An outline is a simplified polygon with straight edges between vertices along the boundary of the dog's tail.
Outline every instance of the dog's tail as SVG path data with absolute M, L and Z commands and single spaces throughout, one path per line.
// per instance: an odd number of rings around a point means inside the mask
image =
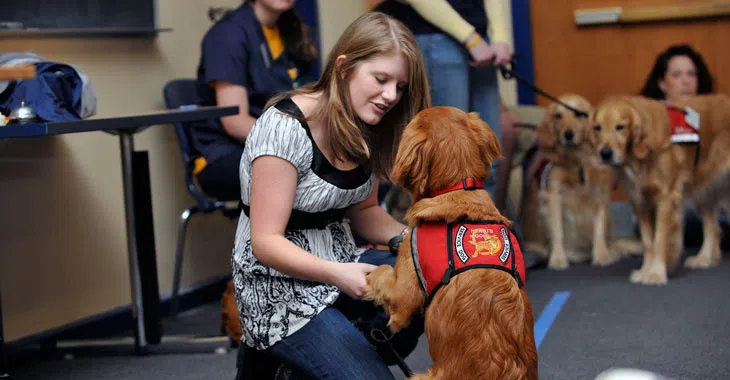
M 625 237 L 623 238 L 619 238 L 613 241 L 611 245 L 610 249 L 614 255 L 618 257 L 631 256 L 639 256 L 643 255 L 643 244 L 640 239 L 633 237 Z

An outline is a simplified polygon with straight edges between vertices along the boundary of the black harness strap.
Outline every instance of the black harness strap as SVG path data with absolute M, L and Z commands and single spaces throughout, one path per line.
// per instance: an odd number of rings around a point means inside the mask
M 313 213 L 296 210 L 292 210 L 289 220 L 286 227 L 287 230 L 312 229 L 325 229 L 329 224 L 341 221 L 344 219 L 346 209 L 334 209 L 328 211 Z M 241 206 L 245 215 L 250 218 L 250 206 L 241 203 Z

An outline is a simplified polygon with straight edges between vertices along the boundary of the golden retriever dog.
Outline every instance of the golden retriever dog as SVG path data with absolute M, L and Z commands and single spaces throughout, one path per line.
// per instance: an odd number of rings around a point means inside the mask
M 229 281 L 221 299 L 221 332 L 229 337 L 232 346 L 237 347 L 239 344 L 243 333 L 241 325 L 240 318 L 236 302 L 233 280 L 229 280 Z
M 543 121 L 537 128 L 540 163 L 534 179 L 530 185 L 531 203 L 538 207 L 526 207 L 524 211 L 536 210 L 525 216 L 528 246 L 535 251 L 548 257 L 548 267 L 552 269 L 567 269 L 569 264 L 591 259 L 593 265 L 605 266 L 614 262 L 623 255 L 642 250 L 639 240 L 624 239 L 616 240 L 613 236 L 613 222 L 609 208 L 611 200 L 612 168 L 600 164 L 587 138 L 591 130 L 589 117 L 594 111 L 589 101 L 579 95 L 567 94 L 558 98 L 561 102 L 585 114 L 579 115 L 557 102 L 548 105 Z
M 644 260 L 641 268 L 631 273 L 630 280 L 635 283 L 648 284 L 667 284 L 667 274 L 677 268 L 683 248 L 682 217 L 684 199 L 692 199 L 703 221 L 704 240 L 699 254 L 686 260 L 685 265 L 690 268 L 705 268 L 717 265 L 721 261 L 720 242 L 720 228 L 716 218 L 719 208 L 727 208 L 730 200 L 730 156 L 726 153 L 730 144 L 730 97 L 723 94 L 696 96 L 682 104 L 673 105 L 683 110 L 690 107 L 685 120 L 699 120 L 699 144 L 673 142 L 673 126 L 679 124 L 670 119 L 668 106 L 658 101 L 640 97 L 611 97 L 601 103 L 594 114 L 592 139 L 598 156 L 603 163 L 613 167 L 618 178 L 628 192 L 631 204 L 637 218 L 644 248 Z
M 467 113 L 452 107 L 432 107 L 418 113 L 404 130 L 391 175 L 394 181 L 413 196 L 415 201 L 405 216 L 411 231 L 407 233 L 399 250 L 395 267 L 381 266 L 368 275 L 367 298 L 384 307 L 390 316 L 389 326 L 394 333 L 407 326 L 414 315 L 425 310 L 425 330 L 434 364 L 427 374 L 415 375 L 412 379 L 474 379 L 527 380 L 538 379 L 537 355 L 533 332 L 533 316 L 530 302 L 524 287 L 524 266 L 518 244 L 509 231 L 510 221 L 500 213 L 478 179 L 486 178 L 492 161 L 500 157 L 500 144 L 488 125 L 475 113 Z M 479 260 L 501 260 L 507 266 L 496 269 L 492 266 L 464 270 L 463 265 L 471 265 Z M 424 256 L 437 257 L 438 263 L 423 264 Z M 420 244 L 430 238 L 435 244 Z M 474 228 L 478 220 L 487 223 Z

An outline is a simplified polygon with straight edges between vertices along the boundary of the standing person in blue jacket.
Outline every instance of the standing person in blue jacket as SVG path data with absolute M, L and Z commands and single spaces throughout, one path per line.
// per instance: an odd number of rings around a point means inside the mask
M 505 0 L 385 0 L 374 9 L 388 14 L 404 23 L 413 31 L 422 50 L 427 70 L 433 106 L 453 106 L 468 112 L 478 112 L 502 142 L 504 137 L 500 127 L 501 100 L 497 81 L 497 66 L 510 62 L 512 50 L 507 42 L 509 30 L 507 20 L 509 1 Z M 503 198 L 507 184 L 497 184 L 497 191 L 494 182 L 497 177 L 499 163 L 495 163 L 487 190 Z
M 205 122 L 195 123 L 191 129 L 192 140 L 194 148 L 200 156 L 196 161 L 195 173 L 202 188 L 209 195 L 219 200 L 240 200 L 239 164 L 246 139 L 256 120 L 262 113 L 267 101 L 279 93 L 293 89 L 301 80 L 300 76 L 315 61 L 317 50 L 309 38 L 308 30 L 294 10 L 295 0 L 249 0 L 217 22 L 206 34 L 201 45 L 201 55 L 197 76 L 198 95 L 202 106 L 239 106 L 239 114 Z

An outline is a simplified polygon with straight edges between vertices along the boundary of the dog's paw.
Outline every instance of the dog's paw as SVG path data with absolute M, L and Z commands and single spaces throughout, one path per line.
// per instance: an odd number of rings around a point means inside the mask
M 389 321 L 388 326 L 393 333 L 394 334 L 398 333 L 400 330 L 407 326 L 408 322 L 409 321 L 402 321 L 395 315 L 391 315 L 391 317 Z
M 643 269 L 635 270 L 630 274 L 630 280 L 632 283 L 648 285 L 666 285 L 668 280 L 667 276 L 666 269 L 653 269 Z
M 697 255 L 687 258 L 684 264 L 686 268 L 695 269 L 706 269 L 714 267 L 720 264 L 721 260 L 721 256 L 704 255 L 701 253 Z
M 601 248 L 594 248 L 592 255 L 592 265 L 597 266 L 607 266 L 614 263 L 618 260 L 618 256 L 611 254 L 607 247 Z
M 364 293 L 364 299 L 373 301 L 378 304 L 383 305 L 385 298 L 385 293 L 392 287 L 390 286 L 395 280 L 395 272 L 393 267 L 388 265 L 381 265 L 367 275 L 366 278 L 367 286 Z
M 555 270 L 566 270 L 569 266 L 569 261 L 566 254 L 563 252 L 557 252 L 553 251 L 555 252 L 551 252 L 550 257 L 548 263 L 548 268 Z

